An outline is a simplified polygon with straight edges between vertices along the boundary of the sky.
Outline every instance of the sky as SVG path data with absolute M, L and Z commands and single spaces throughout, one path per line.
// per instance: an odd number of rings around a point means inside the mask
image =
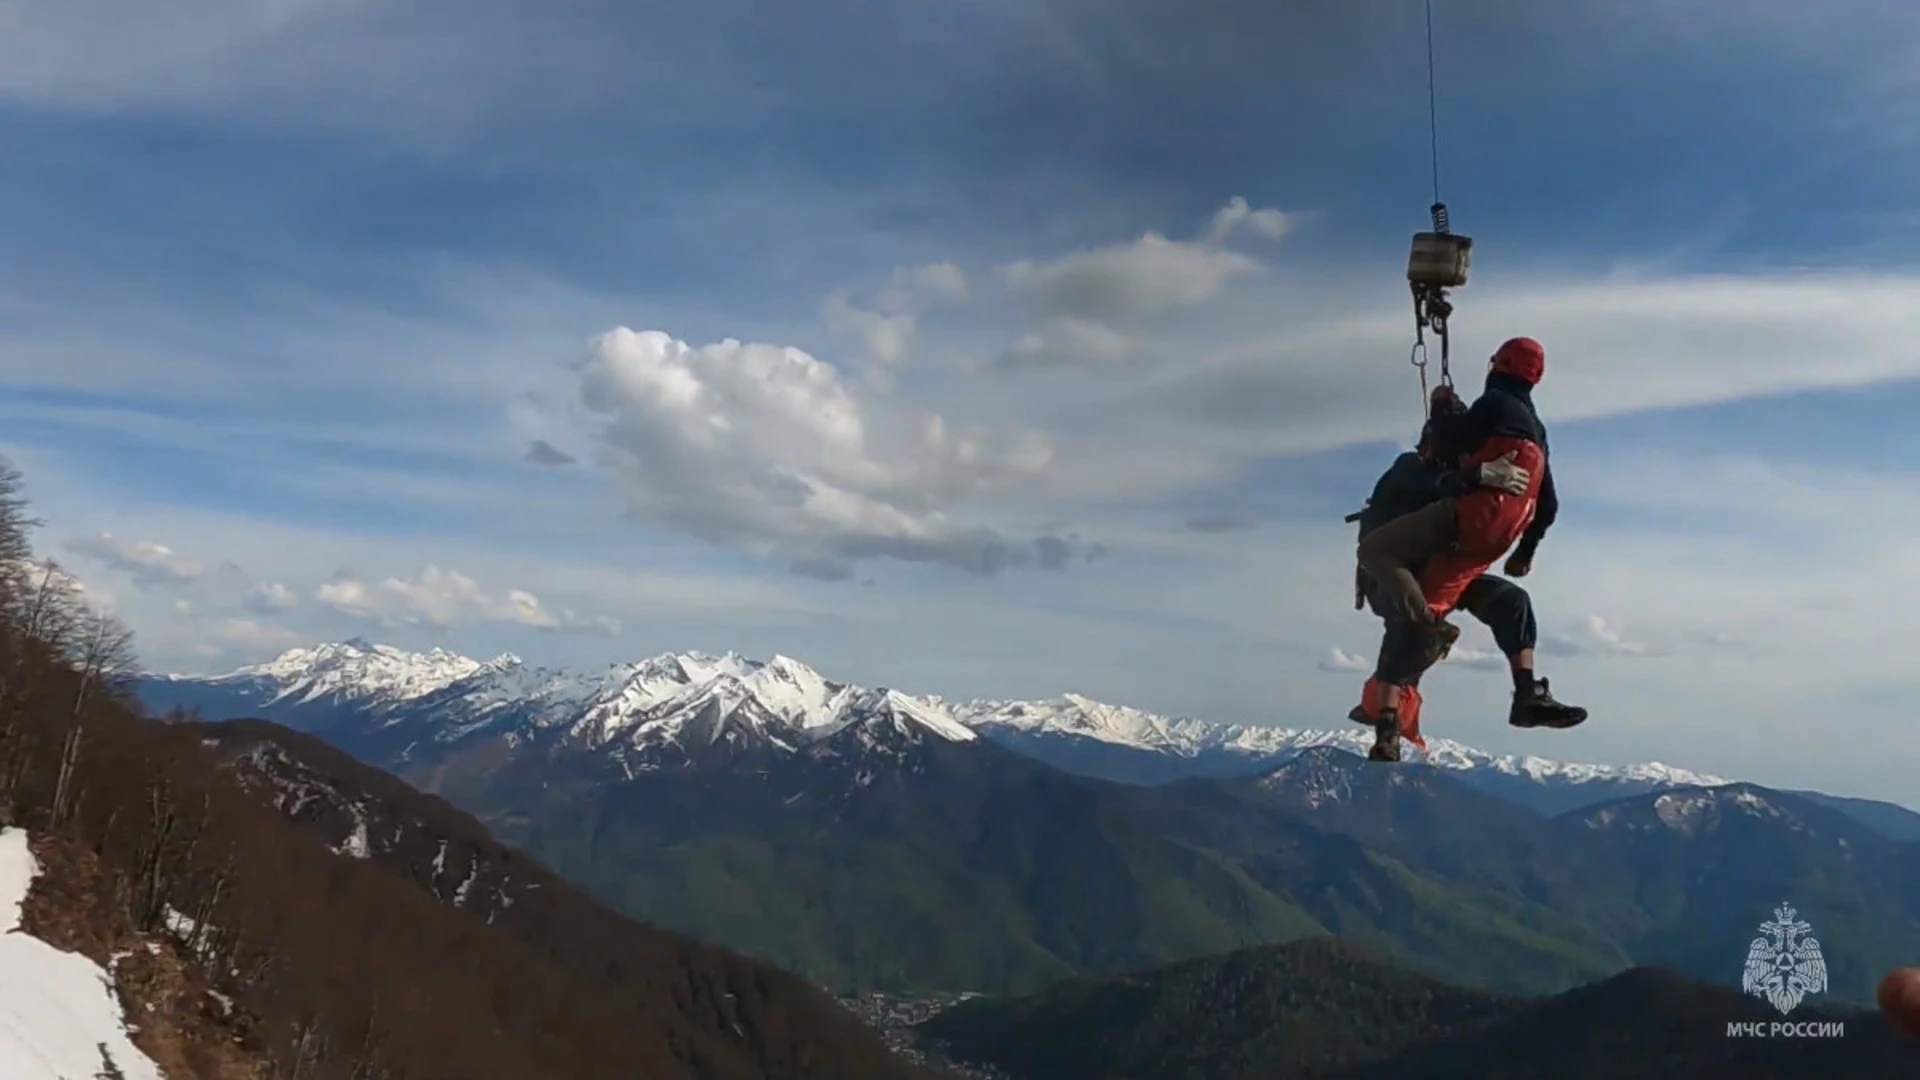
M 1352 528 L 1342 522 L 1421 421 L 1404 257 L 1432 199 L 1424 9 L 1412 0 L 1279 5 L 1251 0 L 846 0 L 648 5 L 401 0 L 177 0 L 21 0 L 0 14 L 0 451 L 23 472 L 42 527 L 38 542 L 131 624 L 151 669 L 210 673 L 345 636 L 576 666 L 688 649 L 797 656 L 837 679 L 959 697 L 1086 696 L 1174 714 L 1302 728 L 1344 725 L 1379 626 L 1351 609 Z M 1564 507 L 1528 578 L 1544 633 L 1540 672 L 1594 718 L 1573 732 L 1509 731 L 1506 677 L 1482 627 L 1428 683 L 1427 730 L 1496 751 L 1596 762 L 1658 761 L 1784 786 L 1899 798 L 1920 763 L 1910 658 L 1920 623 L 1920 277 L 1920 8 L 1901 3 L 1442 0 L 1434 5 L 1440 190 L 1476 255 L 1454 319 L 1456 375 L 1470 394 L 1499 340 L 1526 333 L 1549 351 L 1539 396 Z

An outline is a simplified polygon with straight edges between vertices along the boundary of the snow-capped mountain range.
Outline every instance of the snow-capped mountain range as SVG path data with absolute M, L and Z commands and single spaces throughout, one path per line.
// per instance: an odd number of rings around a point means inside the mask
M 1070 694 L 1044 701 L 953 701 L 834 682 L 795 658 L 675 653 L 590 671 L 542 668 L 506 654 L 484 662 L 442 650 L 418 654 L 358 639 L 289 651 L 271 661 L 218 675 L 161 675 L 144 680 L 142 695 L 153 711 L 189 708 L 212 720 L 255 715 L 322 735 L 379 736 L 401 762 L 429 743 L 443 747 L 490 735 L 514 744 L 545 736 L 606 753 L 631 773 L 681 761 L 716 744 L 758 744 L 792 751 L 853 731 L 950 742 L 983 739 L 1073 773 L 1131 782 L 1241 774 L 1284 761 L 1309 748 L 1331 746 L 1363 754 L 1368 734 L 1358 728 L 1322 730 L 1220 724 L 1198 719 L 1167 717 Z M 1723 785 L 1727 780 L 1658 763 L 1611 766 L 1492 754 L 1452 741 L 1432 738 L 1427 762 L 1489 791 L 1555 811 L 1661 788 Z

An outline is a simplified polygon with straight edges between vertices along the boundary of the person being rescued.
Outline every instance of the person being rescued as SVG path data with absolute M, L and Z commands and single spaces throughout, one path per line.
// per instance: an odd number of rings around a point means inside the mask
M 1445 657 L 1461 632 L 1446 619 L 1455 608 L 1465 608 L 1492 629 L 1513 671 L 1515 693 L 1509 722 L 1519 727 L 1571 727 L 1585 720 L 1587 711 L 1553 700 L 1546 681 L 1533 675 L 1533 649 L 1537 636 L 1530 597 L 1517 585 L 1485 573 L 1511 547 L 1505 570 L 1512 577 L 1526 576 L 1539 543 L 1557 514 L 1557 500 L 1547 459 L 1546 436 L 1530 397 L 1544 370 L 1544 351 L 1534 339 L 1515 338 L 1502 345 L 1490 362 L 1484 394 L 1467 410 L 1447 386 L 1436 391 L 1420 450 L 1402 456 L 1381 480 L 1367 509 L 1349 520 L 1360 520 L 1358 598 L 1388 622 L 1378 666 L 1351 718 L 1374 725 L 1372 760 L 1398 761 L 1402 737 L 1423 747 L 1418 726 L 1420 675 Z

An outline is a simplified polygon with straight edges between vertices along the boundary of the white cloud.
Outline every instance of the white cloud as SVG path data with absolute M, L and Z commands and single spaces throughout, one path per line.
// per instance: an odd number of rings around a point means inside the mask
M 201 565 L 183 557 L 167 546 L 150 541 L 130 540 L 104 531 L 93 535 L 69 539 L 65 545 L 67 549 L 131 578 L 136 584 L 145 587 L 184 585 L 198 580 L 205 572 Z
M 42 558 L 14 564 L 9 568 L 11 574 L 19 575 L 18 579 L 32 589 L 44 589 L 78 599 L 86 606 L 101 614 L 114 614 L 117 610 L 117 599 L 111 591 L 86 581 L 55 560 Z
M 1628 639 L 1619 627 L 1603 616 L 1590 615 L 1585 619 L 1585 638 L 1553 637 L 1552 643 L 1560 653 L 1571 655 L 1589 654 L 1624 657 L 1644 657 L 1656 654 L 1657 650 L 1645 643 Z
M 1221 248 L 1223 242 L 1244 228 L 1274 240 L 1287 234 L 1289 218 L 1277 210 L 1253 210 L 1244 198 L 1236 196 L 1220 209 L 1196 241 L 1175 241 L 1150 230 L 1135 241 L 1113 244 L 1042 261 L 1026 259 L 1003 264 L 996 271 L 1001 281 L 1044 319 L 1082 320 L 1082 325 L 1129 321 L 1196 307 L 1218 298 L 1231 281 L 1258 273 L 1263 264 L 1248 256 Z
M 955 262 L 948 261 L 911 268 L 897 268 L 875 302 L 879 310 L 887 312 L 925 311 L 933 307 L 967 303 L 971 298 L 971 288 L 967 275 Z
M 1000 267 L 1000 280 L 1030 303 L 1041 316 L 1110 321 L 1157 315 L 1201 304 L 1217 297 L 1231 280 L 1253 274 L 1261 265 L 1248 256 L 1198 243 L 1171 240 L 1151 231 L 1135 241 L 1079 252 L 1049 261 L 1020 260 Z
M 860 340 L 868 355 L 883 365 L 898 366 L 907 362 L 917 324 L 915 315 L 906 312 L 887 314 L 854 307 L 842 293 L 834 293 L 824 302 L 822 312 L 829 328 L 836 333 L 855 336 Z
M 1321 671 L 1343 673 L 1372 672 L 1375 663 L 1359 655 L 1347 652 L 1336 647 L 1329 649 L 1318 665 Z
M 1469 393 L 1478 388 L 1486 357 L 1503 337 L 1524 332 L 1547 344 L 1547 375 L 1537 395 L 1548 426 L 1820 388 L 1857 387 L 1920 375 L 1920 355 L 1909 343 L 1920 336 L 1920 276 L 1854 273 L 1584 281 L 1535 273 L 1510 286 L 1462 298 L 1455 322 L 1455 375 Z M 1418 383 L 1406 360 L 1410 328 L 1398 304 L 1358 312 L 1333 286 L 1277 294 L 1255 311 L 1226 308 L 1203 335 L 1141 348 L 1123 369 L 1104 368 L 1082 393 L 1046 403 L 1058 454 L 1046 480 L 1061 497 L 1136 500 L 1234 484 L 1264 461 L 1367 443 L 1408 441 L 1419 423 Z
M 261 582 L 250 589 L 244 601 L 244 606 L 249 610 L 262 614 L 273 614 L 287 611 L 299 606 L 299 597 L 280 582 Z
M 286 628 L 243 618 L 224 618 L 194 624 L 202 644 L 215 646 L 218 654 L 231 650 L 250 655 L 279 650 L 307 642 L 303 636 Z
M 1234 195 L 1226 205 L 1216 212 L 1201 239 L 1203 243 L 1217 246 L 1242 230 L 1251 231 L 1268 240 L 1280 240 L 1292 231 L 1294 224 L 1293 216 L 1274 209 L 1253 209 L 1244 197 Z
M 1134 343 L 1128 336 L 1097 322 L 1072 318 L 1058 318 L 1045 321 L 1039 328 L 1018 338 L 999 360 L 1000 368 L 1013 371 L 1090 366 L 1111 366 L 1126 358 L 1133 351 Z
M 617 635 L 621 629 L 617 619 L 601 616 L 580 617 L 570 610 L 549 611 L 534 594 L 514 587 L 498 597 L 483 590 L 476 580 L 453 570 L 428 565 L 416 578 L 388 577 L 372 585 L 345 574 L 323 584 L 315 592 L 315 600 L 344 614 L 392 628 L 412 626 L 448 630 L 479 622 L 507 623 L 534 629 L 603 635 Z
M 1497 651 L 1466 646 L 1456 646 L 1450 652 L 1443 664 L 1450 666 L 1485 671 L 1507 671 L 1510 666 L 1507 657 Z
M 1048 467 L 1052 451 L 1044 439 L 1018 432 L 1002 435 L 953 431 L 939 414 L 907 412 L 880 399 L 863 400 L 834 367 L 798 349 L 733 341 L 695 347 L 657 331 L 635 332 L 623 328 L 602 336 L 577 370 L 580 403 L 589 417 L 599 460 L 616 472 L 632 509 L 657 524 L 705 540 L 791 561 L 830 559 L 844 562 L 877 557 L 939 563 L 989 574 L 1019 556 L 994 530 L 954 517 L 968 499 L 1027 481 Z
M 1613 621 L 1598 615 L 1589 615 L 1568 633 L 1541 633 L 1537 651 L 1561 659 L 1584 658 L 1640 658 L 1665 655 L 1667 651 L 1627 637 Z M 1510 666 L 1509 659 L 1496 649 L 1461 644 L 1454 646 L 1442 664 L 1446 667 L 1486 671 L 1506 671 Z M 1319 666 L 1322 671 L 1337 672 L 1371 670 L 1372 664 L 1334 646 Z M 1480 627 L 1470 616 L 1460 615 L 1455 618 L 1463 627 Z M 1702 637 L 1695 645 L 1711 644 Z
M 869 357 L 888 367 L 899 367 L 909 362 L 921 315 L 934 308 L 967 302 L 972 294 L 965 274 L 957 264 L 946 262 L 918 267 L 896 269 L 869 308 L 854 305 L 844 290 L 832 292 L 822 304 L 822 315 L 830 331 L 859 339 Z

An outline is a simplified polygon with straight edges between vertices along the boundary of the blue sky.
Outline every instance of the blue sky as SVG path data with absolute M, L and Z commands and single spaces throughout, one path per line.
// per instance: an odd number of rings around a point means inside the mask
M 154 668 L 216 670 L 348 634 L 574 664 L 687 648 L 793 654 L 840 678 L 958 696 L 1085 695 L 1164 711 L 1299 726 L 1339 724 L 1377 628 L 1349 610 L 1351 536 L 1339 522 L 1419 422 L 1402 259 L 1429 201 L 1422 6 L 1409 0 L 1282 6 L 1242 0 L 966 0 L 815 5 L 723 0 L 653 11 L 471 0 L 455 19 L 424 0 L 192 0 L 155 14 L 130 0 L 33 1 L 10 8 L 0 46 L 0 448 L 25 470 L 46 529 L 41 543 L 126 615 Z M 1554 645 L 1543 671 L 1596 718 L 1579 732 L 1521 736 L 1503 725 L 1505 680 L 1472 650 L 1434 677 L 1430 728 L 1492 749 L 1598 761 L 1659 760 L 1766 781 L 1895 796 L 1920 762 L 1920 729 L 1903 722 L 1912 618 L 1897 598 L 1920 586 L 1920 371 L 1919 168 L 1920 10 L 1864 0 L 1824 4 L 1438 2 L 1442 192 L 1478 248 L 1456 321 L 1464 382 L 1499 339 L 1524 332 L 1548 344 L 1547 412 L 1566 506 L 1529 582 Z M 1810 739 L 1833 716 L 1887 717 L 1855 740 Z M 536 440 L 571 463 L 529 461 Z

